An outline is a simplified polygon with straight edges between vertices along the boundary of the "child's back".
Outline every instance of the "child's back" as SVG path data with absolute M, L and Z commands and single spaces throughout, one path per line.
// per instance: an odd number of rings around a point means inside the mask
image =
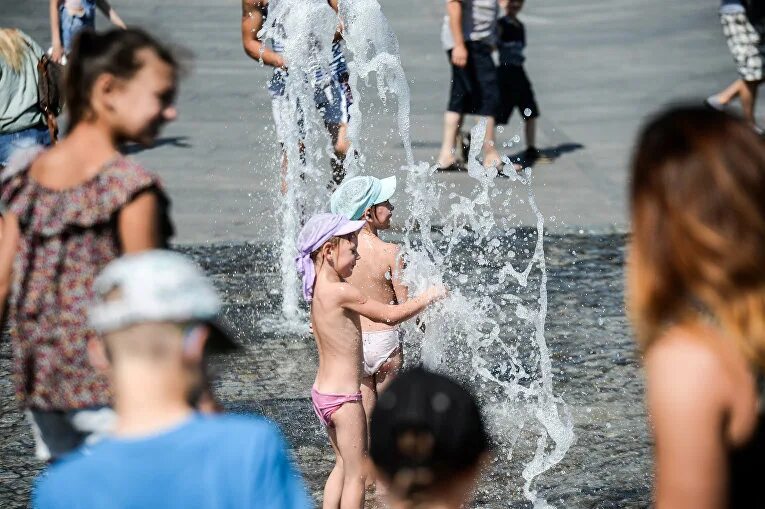
M 364 296 L 379 302 L 389 304 L 398 304 L 394 283 L 393 274 L 397 266 L 397 260 L 400 250 L 398 246 L 392 243 L 385 242 L 375 235 L 362 230 L 359 235 L 358 250 L 360 257 L 351 276 L 346 280 L 360 291 Z M 386 330 L 394 327 L 389 324 L 375 322 L 362 316 L 361 321 L 362 330 Z
M 196 415 L 177 427 L 151 436 L 138 438 L 110 438 L 88 449 L 75 453 L 52 468 L 47 476 L 42 478 L 35 494 L 35 507 L 77 507 L 85 509 L 108 506 L 125 508 L 156 507 L 178 508 L 193 507 L 203 508 L 248 507 L 307 508 L 311 505 L 298 477 L 289 462 L 284 441 L 275 426 L 262 419 L 242 416 L 224 416 L 206 417 Z
M 51 190 L 65 190 L 81 185 L 92 179 L 119 155 L 111 146 L 91 143 L 88 150 L 77 146 L 77 140 L 66 139 L 49 150 L 39 155 L 30 166 L 28 171 L 29 177 L 42 186 Z

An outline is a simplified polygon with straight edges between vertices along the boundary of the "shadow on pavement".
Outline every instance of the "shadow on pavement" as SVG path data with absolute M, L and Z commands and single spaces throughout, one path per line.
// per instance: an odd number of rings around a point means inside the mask
M 128 155 L 136 154 L 148 150 L 162 146 L 169 145 L 179 148 L 191 148 L 192 146 L 188 141 L 188 136 L 177 136 L 175 137 L 161 137 L 156 139 L 153 145 L 149 146 L 144 146 L 132 143 L 124 145 L 121 150 L 123 154 Z
M 563 143 L 556 146 L 552 146 L 538 149 L 538 155 L 535 157 L 528 157 L 526 149 L 512 154 L 508 154 L 509 159 L 515 163 L 521 164 L 524 168 L 529 167 L 533 167 L 539 164 L 549 164 L 553 162 L 563 155 L 569 153 L 585 148 L 583 144 L 577 143 Z

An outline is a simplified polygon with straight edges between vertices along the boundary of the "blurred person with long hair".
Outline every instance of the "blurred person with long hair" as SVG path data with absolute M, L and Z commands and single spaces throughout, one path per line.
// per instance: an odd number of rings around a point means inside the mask
M 38 83 L 39 73 L 37 67 L 39 59 L 43 52 L 37 43 L 20 30 L 9 28 L 0 28 L 0 168 L 7 165 L 13 152 L 34 145 L 50 145 L 51 141 L 44 114 L 38 104 Z
M 762 403 L 765 375 L 765 174 L 765 147 L 745 122 L 714 110 L 682 107 L 663 112 L 648 122 L 639 136 L 633 159 L 630 195 L 633 230 L 627 266 L 627 308 L 643 353 L 647 384 L 647 402 L 655 445 L 655 496 L 657 509 L 712 509 L 761 507 L 764 499 L 761 480 L 765 467 L 765 424 Z

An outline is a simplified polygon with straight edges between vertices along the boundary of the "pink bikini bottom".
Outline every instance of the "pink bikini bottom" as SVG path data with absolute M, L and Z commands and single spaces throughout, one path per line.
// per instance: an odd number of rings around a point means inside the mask
M 362 395 L 360 391 L 354 394 L 326 394 L 318 392 L 314 386 L 311 391 L 311 397 L 314 410 L 317 415 L 324 426 L 331 427 L 332 425 L 331 419 L 333 414 L 345 403 L 361 401 Z

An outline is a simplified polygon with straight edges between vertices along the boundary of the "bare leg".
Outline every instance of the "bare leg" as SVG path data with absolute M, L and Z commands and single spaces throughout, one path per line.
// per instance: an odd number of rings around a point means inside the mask
M 455 112 L 447 111 L 444 115 L 444 124 L 442 144 L 441 150 L 437 162 L 439 167 L 444 168 L 452 164 L 455 160 L 454 152 L 455 148 L 456 137 L 462 122 L 462 115 Z
M 483 148 L 484 156 L 484 166 L 488 167 L 501 165 L 501 158 L 495 146 L 495 120 L 492 116 L 484 117 L 482 118 L 486 119 L 486 131 Z
M 366 477 L 365 460 L 367 453 L 367 439 L 366 418 L 362 404 L 356 403 L 346 403 L 332 415 L 332 422 L 335 427 L 337 449 L 342 459 L 343 471 L 343 484 L 339 508 L 344 509 L 363 509 L 365 494 L 365 485 Z
M 375 376 L 376 386 L 375 388 L 378 395 L 384 391 L 399 372 L 403 365 L 403 350 L 399 347 L 388 359 L 381 367 Z
M 379 395 L 387 388 L 403 366 L 403 351 L 400 346 L 380 368 L 374 377 L 375 387 L 375 396 Z M 382 502 L 386 494 L 386 490 L 382 484 L 378 482 L 375 497 Z M 369 410 L 370 414 L 376 403 L 376 397 L 374 402 Z
M 754 112 L 758 87 L 761 82 L 759 81 L 749 81 L 744 83 L 740 90 L 739 96 L 745 120 L 754 126 L 755 124 Z
M 282 145 L 281 158 L 281 194 L 286 196 L 287 190 L 287 178 L 288 164 L 286 151 Z
M 536 147 L 536 118 L 527 118 L 524 123 L 525 135 L 527 149 L 528 148 Z
M 336 509 L 340 507 L 344 475 L 343 461 L 337 446 L 336 430 L 332 427 L 328 427 L 327 429 L 331 444 L 335 453 L 336 458 L 336 462 L 325 484 L 322 509 Z
M 377 400 L 377 393 L 375 387 L 375 375 L 370 376 L 363 376 L 361 383 L 362 402 L 364 409 L 366 418 L 367 430 L 370 430 L 370 421 L 372 410 L 373 410 Z M 375 480 L 370 476 L 366 481 L 366 488 L 368 488 L 375 484 Z M 367 433 L 367 447 L 370 446 L 369 438 L 369 433 Z
M 372 411 L 376 403 L 377 397 L 375 378 L 375 375 L 363 377 L 361 383 L 362 402 L 366 417 L 367 425 L 367 429 L 369 429 L 370 419 Z
M 715 95 L 718 100 L 720 104 L 725 105 L 732 101 L 735 97 L 739 95 L 741 88 L 745 86 L 743 80 L 739 79 L 732 83 L 726 88 L 722 91 Z
M 343 164 L 348 151 L 350 147 L 350 143 L 347 137 L 347 123 L 339 124 L 326 124 L 327 129 L 331 136 L 335 158 L 331 160 L 332 168 L 332 177 L 335 185 L 339 185 L 343 180 L 345 176 L 345 171 Z

